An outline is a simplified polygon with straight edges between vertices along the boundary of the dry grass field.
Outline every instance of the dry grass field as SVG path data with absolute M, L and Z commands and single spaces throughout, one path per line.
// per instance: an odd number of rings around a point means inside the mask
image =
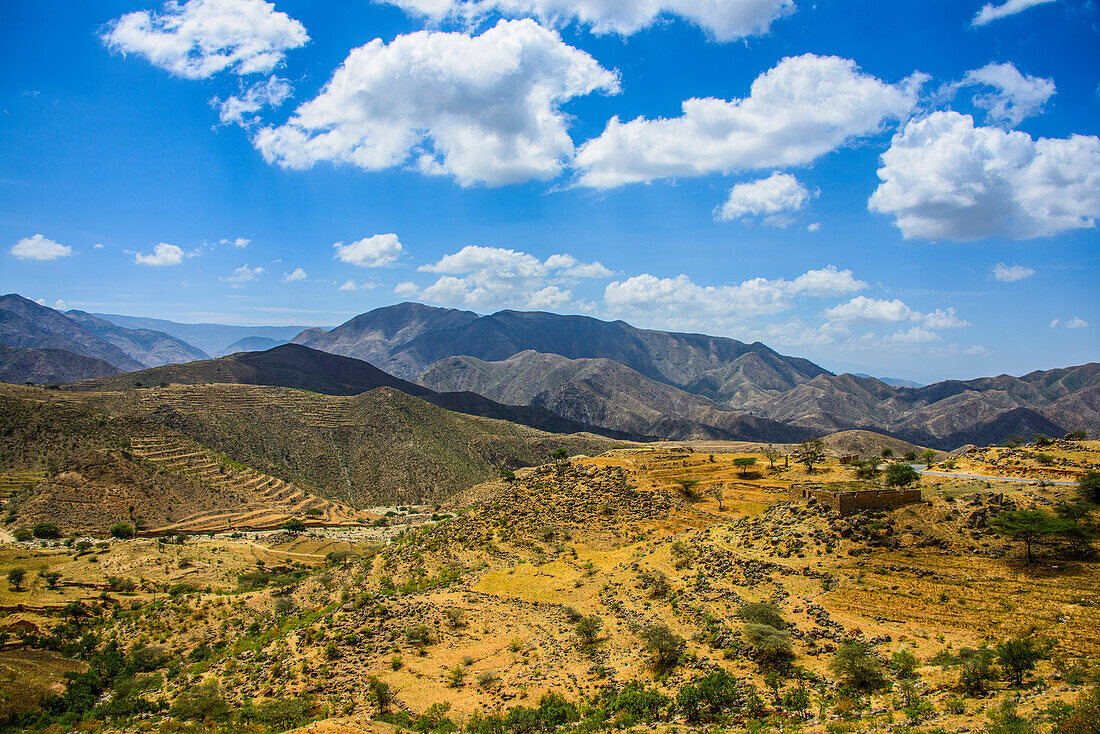
M 103 700 L 85 709 L 100 731 L 281 730 L 317 721 L 295 732 L 389 732 L 397 725 L 424 731 L 546 731 L 553 728 L 605 729 L 848 732 L 1054 731 L 1089 688 L 1100 658 L 1100 568 L 1095 560 L 1070 559 L 1053 546 L 1038 544 L 1035 563 L 1026 563 L 1021 545 L 993 531 L 988 520 L 1007 507 L 1051 507 L 1074 496 L 1075 487 L 1027 481 L 1004 483 L 926 476 L 920 503 L 842 517 L 819 506 L 786 503 L 791 482 L 856 486 L 855 469 L 829 456 L 811 473 L 780 450 L 773 462 L 747 444 L 618 448 L 596 456 L 557 461 L 457 493 L 433 517 L 394 507 L 372 509 L 388 527 L 339 527 L 165 538 L 7 542 L 0 551 L 0 573 L 25 568 L 24 590 L 0 589 L 1 629 L 7 629 L 0 690 L 7 712 L 26 710 L 37 693 L 64 686 L 63 672 L 101 663 L 71 641 L 75 630 L 125 651 L 126 659 L 155 661 L 127 671 L 114 716 Z M 863 644 L 881 680 L 866 689 L 846 683 L 835 662 L 853 642 Z M 996 645 L 1026 639 L 1042 654 L 1018 686 L 997 661 Z M 716 681 L 717 670 L 732 675 L 719 709 L 692 713 L 684 697 L 700 681 Z M 996 476 L 1005 454 L 990 450 L 955 459 L 954 471 Z M 756 602 L 779 614 L 770 648 L 760 628 L 739 618 Z M 971 690 L 962 682 L 968 663 L 991 657 L 988 675 Z M 1088 468 L 1100 447 L 1086 442 L 1064 454 Z M 655 663 L 654 629 L 665 631 L 674 659 Z M 1026 447 L 1012 468 L 1023 472 L 1040 448 Z M 87 613 L 71 621 L 73 601 Z M 912 654 L 911 673 L 896 661 Z M 60 573 L 51 589 L 45 574 Z

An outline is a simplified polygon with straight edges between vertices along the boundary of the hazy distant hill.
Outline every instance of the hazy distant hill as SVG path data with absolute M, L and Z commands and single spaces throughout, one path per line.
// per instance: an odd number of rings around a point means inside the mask
M 924 383 L 919 383 L 914 381 L 900 378 L 884 377 L 873 377 L 876 379 L 888 385 L 895 387 L 906 387 L 915 388 L 922 387 Z M 852 373 L 858 377 L 871 377 L 873 376 L 865 373 Z
M 164 332 L 147 329 L 132 329 L 119 326 L 111 322 L 80 310 L 71 310 L 64 313 L 90 332 L 119 348 L 129 356 L 147 367 L 154 367 L 167 364 L 207 359 L 209 355 L 184 341 Z
M 505 403 L 538 405 L 566 418 L 615 430 L 678 440 L 686 439 L 741 440 L 776 442 L 800 441 L 817 434 L 809 429 L 754 417 L 711 400 L 647 378 L 625 366 L 608 359 L 568 359 L 559 355 L 543 354 L 528 350 L 502 361 L 488 362 L 469 357 L 451 357 L 431 365 L 420 378 L 423 384 L 440 391 L 469 390 Z
M 149 329 L 164 332 L 184 341 L 210 355 L 223 354 L 225 349 L 238 340 L 251 336 L 266 337 L 284 343 L 310 326 L 246 326 L 211 323 L 183 323 L 162 319 L 99 313 L 93 315 L 123 327 L 134 329 Z
M 240 352 L 247 352 L 264 351 L 288 343 L 288 340 L 278 339 L 262 336 L 249 336 L 238 340 L 225 348 L 219 352 L 219 356 L 223 356 Z
M 57 349 L 21 349 L 0 344 L 0 382 L 19 384 L 30 382 L 37 384 L 63 383 L 90 378 L 107 376 L 116 374 L 121 371 L 106 361 Z
M 132 358 L 117 346 L 99 337 L 62 313 L 15 294 L 0 296 L 0 343 L 13 347 L 35 349 L 56 349 L 106 361 L 123 371 L 142 369 L 146 366 Z

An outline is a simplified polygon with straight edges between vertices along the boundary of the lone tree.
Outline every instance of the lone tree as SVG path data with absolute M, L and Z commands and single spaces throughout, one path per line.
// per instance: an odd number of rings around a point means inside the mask
M 651 659 L 655 668 L 662 673 L 670 670 L 678 665 L 683 653 L 684 639 L 675 633 L 666 625 L 659 623 L 649 625 L 639 634 L 646 643 L 646 648 L 651 654 Z
M 896 462 L 889 465 L 886 469 L 884 479 L 884 483 L 888 486 L 898 486 L 903 487 L 920 480 L 920 474 L 908 464 Z
M 1022 686 L 1024 675 L 1034 669 L 1037 662 L 1044 657 L 1043 653 L 1030 638 L 1018 638 L 1009 640 L 996 646 L 997 661 L 1006 674 L 1011 676 L 1017 687 Z
M 830 662 L 829 667 L 844 683 L 861 692 L 871 692 L 883 687 L 886 682 L 883 672 L 884 662 L 872 646 L 867 643 L 856 641 L 850 641 L 842 644 Z
M 741 476 L 744 476 L 750 468 L 756 465 L 757 461 L 756 457 L 738 457 L 733 460 L 733 465 L 739 468 Z
M 921 454 L 921 458 L 925 464 L 927 469 L 931 467 L 936 454 L 935 450 L 929 449 L 925 449 Z
M 723 510 L 724 490 L 724 485 L 720 483 L 716 483 L 712 489 L 712 494 L 718 502 L 719 507 L 717 508 L 721 511 Z
M 568 459 L 568 450 L 563 447 L 559 447 L 550 452 L 550 456 L 554 461 L 559 462 L 563 461 Z
M 884 461 L 888 461 L 893 455 L 893 449 L 886 447 L 881 450 L 880 454 L 883 460 Z
M 1095 504 L 1100 504 L 1100 471 L 1088 471 L 1079 481 L 1078 490 L 1081 497 L 1087 502 Z
M 1000 533 L 1024 544 L 1026 551 L 1026 557 L 1029 564 L 1034 562 L 1033 551 L 1033 545 L 1037 542 L 1062 530 L 1062 523 L 1047 513 L 1036 509 L 1003 511 L 989 519 L 989 526 Z
M 46 583 L 49 589 L 56 589 L 59 582 L 62 577 L 62 573 L 55 571 L 46 571 L 39 574 Z
M 586 647 L 592 645 L 599 639 L 603 626 L 603 621 L 599 616 L 593 615 L 580 617 L 576 624 L 575 629 L 579 641 L 581 645 Z
M 24 568 L 17 567 L 10 570 L 7 574 L 7 578 L 10 588 L 14 591 L 20 591 L 27 572 Z
M 823 440 L 819 438 L 800 443 L 798 454 L 798 460 L 806 466 L 809 473 L 813 472 L 814 465 L 822 461 L 825 457 Z
M 774 470 L 775 468 L 775 463 L 781 456 L 780 452 L 771 445 L 769 445 L 763 453 L 765 458 L 769 463 L 769 469 Z

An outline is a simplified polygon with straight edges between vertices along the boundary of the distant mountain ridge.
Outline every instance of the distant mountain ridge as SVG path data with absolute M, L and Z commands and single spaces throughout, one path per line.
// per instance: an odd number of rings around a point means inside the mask
M 608 322 L 585 316 L 566 316 L 542 312 L 503 311 L 480 318 L 471 312 L 432 308 L 416 304 L 405 303 L 365 313 L 333 329 L 321 338 L 307 341 L 306 346 L 367 360 L 394 375 L 413 380 L 438 360 L 456 356 L 471 356 L 488 362 L 501 361 L 527 350 L 570 358 L 603 358 L 613 360 L 653 380 L 719 401 L 742 400 L 767 392 L 782 392 L 828 371 L 807 360 L 780 355 L 761 343 L 747 344 L 729 338 L 638 329 L 622 321 Z
M 126 354 L 122 349 L 91 332 L 76 321 L 57 311 L 15 294 L 0 296 L 0 343 L 12 347 L 42 350 L 50 349 L 60 350 L 105 361 L 123 371 L 143 369 L 145 365 Z
M 94 313 L 92 315 L 123 327 L 133 329 L 149 329 L 163 332 L 182 340 L 210 355 L 223 354 L 225 349 L 238 340 L 251 336 L 265 337 L 286 343 L 309 326 L 246 326 L 209 323 L 185 323 L 156 318 L 128 316 L 116 314 Z
M 133 359 L 148 367 L 205 359 L 209 358 L 208 354 L 184 341 L 164 332 L 148 329 L 131 329 L 119 326 L 111 322 L 80 310 L 68 310 L 64 315 L 75 321 L 90 332 L 119 348 Z

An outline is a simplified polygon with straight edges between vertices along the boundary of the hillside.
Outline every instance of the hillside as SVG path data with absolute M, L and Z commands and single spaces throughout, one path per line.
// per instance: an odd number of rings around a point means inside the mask
M 41 305 L 16 294 L 0 296 L 0 343 L 11 347 L 35 349 L 57 349 L 105 361 L 124 371 L 138 370 L 146 366 L 129 356 L 121 349 L 87 330 L 77 322 L 58 311 Z
M 19 384 L 27 382 L 38 384 L 62 383 L 91 378 L 109 376 L 119 373 L 119 369 L 106 361 L 57 349 L 20 349 L 0 344 L 0 382 Z
M 80 310 L 68 310 L 65 314 L 93 334 L 118 347 L 130 357 L 148 367 L 154 367 L 166 364 L 188 362 L 196 360 L 208 359 L 209 355 L 185 342 L 164 332 L 147 329 L 128 329 Z
M 224 385 L 134 389 L 123 392 L 76 392 L 0 386 L 0 469 L 17 471 L 78 472 L 88 452 L 117 452 L 128 463 L 138 448 L 153 443 L 194 444 L 195 448 L 180 455 L 213 451 L 230 469 L 238 465 L 297 487 L 307 494 L 361 508 L 384 504 L 420 504 L 436 501 L 454 492 L 498 475 L 501 470 L 543 462 L 554 448 L 563 447 L 574 453 L 596 453 L 614 444 L 610 439 L 591 434 L 557 435 L 502 421 L 454 413 L 387 387 L 348 397 L 329 396 L 284 388 Z M 151 526 L 169 521 L 162 507 L 144 521 Z M 90 485 L 89 509 L 97 511 L 94 497 L 104 497 L 102 486 Z M 145 462 L 143 470 L 158 475 L 164 470 Z M 187 503 L 176 499 L 176 522 Z M 208 487 L 214 476 L 196 477 Z M 114 474 L 124 476 L 130 470 L 122 466 Z M 215 493 L 210 506 L 218 506 Z
M 585 424 L 562 417 L 541 406 L 503 405 L 484 397 L 466 392 L 436 393 L 425 387 L 396 378 L 361 360 L 330 354 L 295 344 L 287 344 L 263 352 L 241 353 L 217 359 L 181 365 L 174 365 L 69 385 L 65 389 L 84 390 L 122 390 L 145 386 L 168 384 L 190 385 L 224 383 L 288 387 L 331 395 L 354 395 L 380 387 L 390 387 L 447 409 L 484 417 L 509 421 L 556 433 L 574 433 L 592 431 L 622 440 L 644 440 L 646 435 Z
M 708 399 L 647 378 L 623 365 L 608 359 L 570 359 L 554 354 L 541 354 L 528 350 L 498 362 L 488 362 L 469 357 L 452 357 L 433 364 L 421 375 L 420 382 L 438 391 L 467 390 L 481 394 L 504 403 L 542 406 L 557 414 L 576 421 L 615 430 L 676 440 L 694 439 L 790 442 L 810 438 L 814 431 L 753 417 Z
M 219 351 L 219 356 L 227 355 L 242 352 L 265 351 L 287 343 L 287 340 L 275 339 L 263 336 L 249 336 L 238 340 Z

